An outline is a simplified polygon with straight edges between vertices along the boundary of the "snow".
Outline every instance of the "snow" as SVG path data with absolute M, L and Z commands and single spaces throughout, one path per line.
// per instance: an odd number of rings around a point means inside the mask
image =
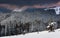
M 53 8 L 48 8 L 43 10 L 45 10 L 54 9 L 56 13 L 56 15 L 59 15 L 60 13 L 60 7 L 57 7 Z
M 43 31 L 38 33 L 39 32 L 29 33 L 28 33 L 24 35 L 23 34 L 19 35 L 10 36 L 4 37 L 0 37 L 1 38 L 60 38 L 60 29 L 56 29 L 58 30 L 54 30 L 56 31 L 54 32 Z
M 15 12 L 21 12 L 27 9 L 29 7 L 21 7 L 23 8 L 18 9 L 20 8 L 16 8 L 12 11 Z
M 14 9 L 13 11 L 19 12 L 23 11 L 23 9 Z

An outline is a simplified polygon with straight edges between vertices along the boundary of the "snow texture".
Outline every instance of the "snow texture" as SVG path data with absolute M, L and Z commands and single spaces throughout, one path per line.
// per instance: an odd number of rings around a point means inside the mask
M 23 35 L 17 35 L 13 36 L 1 37 L 0 38 L 60 38 L 60 29 L 56 29 L 58 30 L 54 30 L 56 31 L 54 32 L 43 31 L 38 33 L 39 32 L 30 33 Z

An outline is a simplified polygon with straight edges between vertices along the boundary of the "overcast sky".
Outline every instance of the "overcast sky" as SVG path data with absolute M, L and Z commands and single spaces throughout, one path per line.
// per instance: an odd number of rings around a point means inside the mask
M 60 0 L 0 0 L 0 4 L 10 4 L 21 5 L 32 5 L 36 4 L 45 5 L 43 4 L 47 5 L 46 4 L 56 3 Z
M 0 0 L 0 7 L 3 7 L 11 9 L 19 8 L 27 6 L 31 6 L 36 8 L 40 8 L 51 7 L 56 6 L 60 6 L 60 0 Z

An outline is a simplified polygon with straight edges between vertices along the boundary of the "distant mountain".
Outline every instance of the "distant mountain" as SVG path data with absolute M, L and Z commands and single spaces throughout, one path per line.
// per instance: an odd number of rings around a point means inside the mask
M 0 7 L 0 13 L 10 13 L 12 10 L 2 7 Z
M 39 11 L 39 12 L 44 11 L 45 8 L 28 8 L 24 11 L 28 12 L 32 12 Z
M 1 23 L 5 23 L 11 21 L 17 20 L 18 21 L 25 22 L 29 22 L 30 20 L 30 22 L 36 19 L 36 20 L 40 19 L 41 21 L 43 19 L 45 22 L 49 20 L 51 18 L 55 20 L 59 20 L 60 19 L 59 17 L 60 15 L 56 16 L 58 15 L 56 15 L 54 10 L 46 10 L 48 11 L 44 10 L 46 8 L 28 8 L 24 10 L 19 12 L 20 11 L 10 12 L 12 13 L 11 16 L 2 21 Z M 21 10 L 20 8 L 19 10 Z M 58 17 L 59 19 L 57 19 Z
M 55 15 L 56 14 L 54 9 L 45 10 L 43 10 L 47 8 L 28 8 L 24 11 L 27 12 L 33 13 L 32 12 L 34 13 L 37 12 L 41 13 L 40 12 L 44 14 L 46 13 L 47 14 L 54 14 Z
M 48 10 L 46 11 L 46 10 L 44 10 L 45 8 L 33 8 L 33 7 L 30 7 L 26 9 L 23 8 L 23 9 L 18 9 L 18 10 L 11 12 L 11 10 L 4 8 L 3 9 L 2 8 L 0 10 L 3 10 L 3 12 L 5 13 L 5 12 L 7 13 L 10 12 L 10 14 L 8 14 L 8 17 L 6 18 L 4 17 L 5 19 L 3 21 L 1 21 L 1 23 L 5 23 L 11 21 L 17 20 L 17 21 L 28 22 L 28 21 L 33 21 L 34 20 L 37 19 L 37 20 L 39 19 L 42 20 L 43 19 L 45 21 L 49 20 L 51 18 L 51 15 L 53 19 L 59 20 L 60 18 L 59 17 L 60 15 L 57 16 L 55 13 L 55 11 L 53 9 L 52 10 Z M 19 10 L 22 10 L 22 11 L 19 11 Z M 59 19 L 56 18 L 59 18 Z M 7 11 L 7 12 L 6 12 Z M 3 15 L 3 14 L 2 14 Z M 3 17 L 3 16 L 2 16 Z

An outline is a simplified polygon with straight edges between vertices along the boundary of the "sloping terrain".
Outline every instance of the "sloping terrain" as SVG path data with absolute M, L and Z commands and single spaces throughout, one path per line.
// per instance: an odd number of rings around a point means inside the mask
M 16 34 L 21 34 L 24 33 L 25 30 L 25 33 L 29 33 L 29 32 L 43 31 L 46 30 L 46 28 L 49 22 L 51 21 L 55 21 L 58 22 L 59 21 L 59 24 L 60 24 L 60 15 L 56 15 L 55 12 L 52 10 L 45 11 L 44 8 L 36 9 L 37 8 L 27 9 L 27 11 L 22 11 L 22 12 L 14 11 L 8 14 L 7 14 L 7 17 L 4 18 L 3 20 L 1 20 L 1 26 L 2 28 L 1 28 L 1 34 L 2 36 L 7 36 L 7 35 L 16 35 Z M 60 28 L 60 25 L 57 25 L 57 27 L 59 27 Z M 31 11 L 31 10 L 34 10 L 34 11 Z M 18 32 L 16 32 L 16 29 Z M 25 24 L 28 23 L 28 24 Z M 3 29 L 3 28 L 5 28 Z M 20 9 L 21 10 L 21 9 Z M 37 11 L 36 11 L 37 10 Z M 6 14 L 6 13 L 5 13 Z M 3 15 L 3 14 L 2 14 Z M 2 17 L 3 18 L 3 17 Z M 22 26 L 21 25 L 22 25 Z M 26 26 L 25 25 L 26 25 Z M 21 27 L 20 27 L 21 26 Z M 18 30 L 17 29 L 18 29 Z
M 54 30 L 56 31 L 54 32 L 43 31 L 38 33 L 39 32 L 30 33 L 23 35 L 17 35 L 4 37 L 0 37 L 1 38 L 60 38 L 60 29 L 56 29 L 58 30 Z

